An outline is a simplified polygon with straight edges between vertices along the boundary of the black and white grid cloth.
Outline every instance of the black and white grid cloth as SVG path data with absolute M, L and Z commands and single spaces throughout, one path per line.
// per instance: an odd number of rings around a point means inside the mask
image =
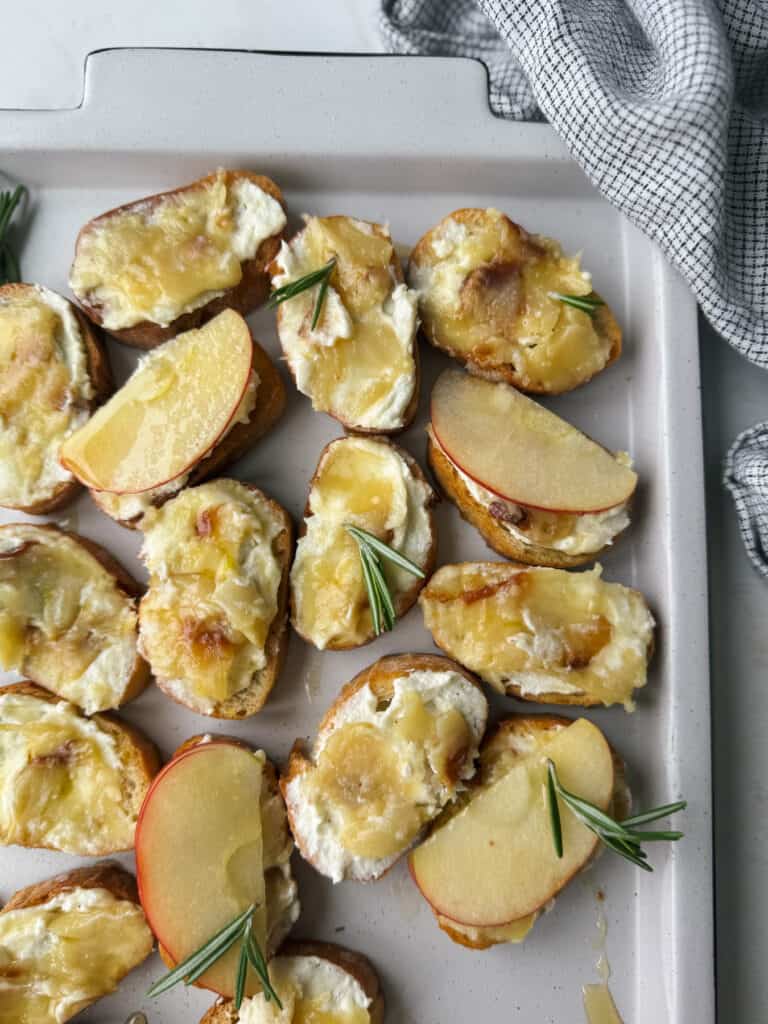
M 768 369 L 768 0 L 450 0 L 382 0 L 381 26 L 389 48 L 397 52 L 480 57 L 489 70 L 491 107 L 500 115 L 521 120 L 549 120 L 595 186 L 650 237 L 654 239 L 691 286 L 708 321 L 747 359 Z M 755 565 L 768 577 L 768 423 L 760 425 L 736 441 L 727 459 L 726 482 L 734 494 L 748 551 Z

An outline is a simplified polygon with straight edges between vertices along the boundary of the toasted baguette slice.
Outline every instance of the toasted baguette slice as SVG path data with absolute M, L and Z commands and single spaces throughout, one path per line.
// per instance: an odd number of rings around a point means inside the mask
M 579 387 L 616 360 L 621 352 L 621 331 L 611 310 L 593 291 L 590 275 L 580 269 L 579 256 L 567 258 L 556 240 L 530 234 L 496 209 L 460 209 L 447 216 L 421 238 L 411 253 L 407 279 L 419 296 L 419 310 L 425 335 L 433 345 L 451 355 L 477 375 L 506 382 L 529 393 L 556 394 Z M 557 298 L 557 294 L 575 298 L 577 306 Z M 587 308 L 578 308 L 579 298 L 587 300 Z
M 437 540 L 432 508 L 436 497 L 415 460 L 404 450 L 383 438 L 346 437 L 331 442 L 323 449 L 312 479 L 291 574 L 292 625 L 299 635 L 319 649 L 342 650 L 361 646 L 376 638 L 357 543 L 344 527 L 350 523 L 376 536 L 420 566 L 427 578 L 435 565 Z M 382 561 L 397 617 L 404 615 L 414 603 L 425 580 Z
M 283 664 L 287 643 L 288 579 L 293 547 L 293 526 L 286 511 L 254 486 L 229 479 L 218 479 L 186 490 L 146 517 L 142 555 L 150 573 L 149 589 L 140 604 L 140 649 L 149 662 L 158 685 L 170 697 L 194 711 L 219 718 L 241 718 L 254 714 L 263 707 Z
M 100 856 L 133 849 L 136 823 L 141 805 L 161 761 L 155 745 L 133 726 L 110 714 L 97 714 L 87 718 L 75 707 L 29 681 L 0 687 L 0 728 L 3 756 L 0 760 L 0 844 L 51 849 L 84 856 Z
M 411 423 L 417 410 L 419 391 L 416 296 L 404 283 L 402 269 L 387 227 L 345 216 L 307 217 L 305 228 L 288 243 L 284 243 L 272 267 L 274 288 L 280 288 L 322 268 L 335 259 L 318 323 L 312 327 L 319 288 L 306 289 L 278 306 L 277 325 L 282 348 L 299 391 L 310 397 L 314 409 L 328 413 L 352 432 L 367 434 L 390 434 L 400 432 Z
M 135 878 L 115 863 L 104 862 L 62 874 L 16 892 L 0 913 L 0 943 L 8 969 L 3 971 L 2 1019 L 10 1024 L 49 1024 L 68 1021 L 92 1003 L 114 991 L 125 976 L 151 954 L 154 940 L 138 901 Z
M 104 549 L 90 540 L 50 525 L 17 524 L 0 525 L 0 666 L 18 672 L 91 713 L 121 706 L 139 694 L 149 681 L 149 668 L 138 652 L 138 620 L 136 602 L 140 586 Z
M 269 290 L 268 266 L 277 253 L 286 222 L 282 192 L 272 180 L 247 170 L 221 170 L 177 189 L 138 200 L 109 211 L 88 222 L 78 235 L 69 284 L 87 316 L 119 340 L 140 349 L 151 349 L 179 333 L 197 327 L 227 307 L 245 314 L 264 302 Z
M 313 1011 L 322 1013 L 324 1021 L 333 1024 L 337 1013 L 345 1012 L 338 1020 L 348 1020 L 350 1010 L 356 1011 L 355 1022 L 365 1020 L 366 1024 L 383 1024 L 385 1008 L 383 995 L 378 977 L 369 960 L 361 954 L 330 943 L 311 941 L 291 941 L 284 944 L 269 964 L 270 980 L 282 1002 L 286 1022 L 309 1019 L 307 1015 Z M 246 1019 L 252 1024 L 266 1024 L 276 1019 L 272 1008 L 260 993 L 247 1001 L 238 1013 L 232 1000 L 219 1000 L 201 1019 L 200 1024 L 237 1024 Z
M 588 706 L 620 703 L 632 711 L 634 690 L 646 684 L 648 662 L 652 652 L 654 620 L 641 593 L 617 583 L 603 582 L 601 566 L 580 574 L 547 568 L 522 567 L 499 562 L 469 562 L 439 567 L 419 596 L 426 626 L 439 647 L 501 693 L 535 702 Z
M 83 435 L 76 435 L 65 448 L 63 458 L 91 489 L 91 496 L 99 508 L 126 527 L 139 529 L 146 512 L 161 505 L 185 486 L 198 484 L 215 475 L 242 455 L 271 428 L 283 413 L 286 399 L 285 386 L 277 369 L 261 346 L 252 338 L 248 326 L 239 314 L 227 309 L 201 328 L 178 336 L 138 366 L 134 374 L 90 426 L 87 447 L 83 442 Z M 221 414 L 221 428 L 210 437 L 211 446 L 199 450 L 185 410 L 190 403 L 209 411 L 212 383 L 209 376 L 198 374 L 193 385 L 188 376 L 176 376 L 173 386 L 149 403 L 145 417 L 133 421 L 123 413 L 132 400 L 128 389 L 139 387 L 154 369 L 148 365 L 150 360 L 172 372 L 177 362 L 184 360 L 201 339 L 207 344 L 215 338 L 223 352 L 220 363 L 222 380 L 233 372 L 226 362 L 226 350 L 229 344 L 240 346 L 245 337 L 251 357 L 250 373 L 243 376 L 243 390 L 236 389 L 236 397 L 216 412 Z M 175 443 L 186 453 L 179 471 L 178 462 L 168 478 L 134 489 L 122 490 L 111 485 L 97 487 L 89 476 L 88 453 L 94 450 L 115 452 L 120 448 L 131 465 L 142 464 L 144 450 L 155 435 L 145 429 L 145 418 L 151 416 L 154 420 L 166 418 L 167 444 Z M 116 460 L 106 467 L 110 481 L 120 476 L 121 463 Z M 150 468 L 156 468 L 156 454 L 147 449 L 146 456 Z M 126 430 L 133 431 L 126 440 Z M 104 458 L 99 471 L 104 472 Z
M 403 854 L 474 773 L 474 761 L 487 719 L 487 703 L 476 680 L 456 663 L 435 655 L 403 654 L 379 659 L 346 685 L 321 722 L 312 749 L 306 754 L 299 742 L 294 746 L 281 785 L 293 834 L 302 855 L 320 872 L 336 882 L 346 878 L 362 881 L 377 880 Z
M 284 803 L 279 789 L 276 768 L 261 752 L 256 752 L 263 760 L 259 809 L 261 817 L 262 857 L 266 911 L 265 929 L 266 939 L 266 955 L 271 958 L 284 941 L 298 919 L 300 908 L 298 889 L 291 870 L 291 857 L 294 847 Z M 220 735 L 200 734 L 187 739 L 174 753 L 163 774 L 169 773 L 174 763 L 194 749 L 209 745 L 232 745 L 252 752 L 252 747 L 240 739 Z M 152 919 L 151 896 L 152 882 L 149 876 L 147 858 L 149 848 L 140 840 L 137 846 L 137 860 L 140 890 L 148 915 Z M 165 964 L 170 968 L 175 967 L 175 960 L 161 942 L 158 950 Z M 201 814 L 205 814 L 204 802 L 201 802 Z M 211 987 L 204 984 L 202 978 L 198 987 Z M 146 813 L 142 822 L 146 828 Z M 157 782 L 158 788 L 162 780 L 162 775 Z M 148 802 L 154 797 L 151 793 Z
M 79 310 L 66 299 L 38 284 L 7 284 L 0 287 L 0 420 L 4 426 L 0 435 L 0 505 L 29 514 L 47 514 L 69 503 L 80 490 L 80 482 L 58 462 L 59 448 L 66 437 L 84 423 L 112 389 L 112 377 L 104 348 L 97 332 Z
M 516 715 L 499 723 L 482 744 L 477 772 L 467 791 L 434 822 L 430 830 L 430 837 L 441 830 L 479 795 L 485 792 L 523 760 L 546 756 L 548 745 L 554 737 L 573 724 L 572 720 L 552 715 Z M 432 906 L 439 926 L 454 941 L 469 948 L 481 950 L 500 943 L 517 943 L 523 941 L 539 916 L 552 908 L 556 894 L 571 879 L 565 878 L 554 888 L 549 897 L 539 908 L 519 919 L 490 926 L 460 924 Z M 612 792 L 608 809 L 613 816 L 620 819 L 630 814 L 631 798 L 626 784 L 624 764 L 616 753 L 608 748 L 612 778 Z M 580 869 L 584 870 L 601 851 L 595 838 L 592 853 Z M 410 871 L 418 883 L 415 851 L 411 856 Z M 531 781 L 531 793 L 536 800 L 543 791 Z M 475 875 L 467 880 L 466 892 L 471 894 L 476 880 Z M 520 828 L 524 827 L 524 805 L 518 808 Z M 484 865 L 476 864 L 477 878 L 482 876 Z M 505 880 L 498 880 L 499 892 Z

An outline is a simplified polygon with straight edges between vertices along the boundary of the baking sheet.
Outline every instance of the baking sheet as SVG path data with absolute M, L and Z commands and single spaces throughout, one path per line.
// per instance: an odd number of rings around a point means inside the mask
M 568 888 L 522 946 L 499 946 L 481 954 L 457 947 L 440 932 L 401 862 L 379 883 L 332 885 L 295 858 L 304 911 L 294 934 L 336 941 L 369 954 L 381 974 L 392 1024 L 441 1024 L 472 1019 L 569 1024 L 582 1019 L 581 985 L 599 980 L 595 962 L 605 954 L 612 970 L 611 988 L 626 1024 L 714 1022 L 710 760 L 703 490 L 695 307 L 690 294 L 653 245 L 597 195 L 547 126 L 504 123 L 488 111 L 485 70 L 475 62 L 434 58 L 310 57 L 207 51 L 122 50 L 92 54 L 87 63 L 83 105 L 75 111 L 0 113 L 0 169 L 31 185 L 35 208 L 24 254 L 25 277 L 64 292 L 76 231 L 88 218 L 123 201 L 192 180 L 219 165 L 247 167 L 270 175 L 283 187 L 294 222 L 302 212 L 345 213 L 390 223 L 393 237 L 407 249 L 432 224 L 459 205 L 496 205 L 532 230 L 557 236 L 568 250 L 579 250 L 625 329 L 625 350 L 619 362 L 580 391 L 546 403 L 610 446 L 631 451 L 642 479 L 632 527 L 603 560 L 605 576 L 643 589 L 659 620 L 658 647 L 649 681 L 632 716 L 617 708 L 587 712 L 628 760 L 631 786 L 640 806 L 687 796 L 684 842 L 652 848 L 653 876 L 607 854 Z M 214 722 L 180 708 L 152 687 L 121 713 L 152 736 L 166 756 L 186 737 L 203 729 L 245 737 L 280 762 L 297 736 L 309 736 L 342 684 L 368 663 L 390 652 L 435 650 L 416 608 L 389 634 L 358 651 L 320 654 L 292 635 L 286 667 L 263 713 L 242 723 Z M 289 408 L 276 429 L 236 466 L 232 475 L 255 482 L 298 518 L 319 451 L 342 430 L 289 386 Z M 149 1001 L 144 992 L 163 967 L 155 956 L 109 997 L 82 1014 L 81 1020 L 111 1024 L 142 1008 L 152 1024 L 195 1022 L 212 1001 L 210 993 L 178 990 Z M 83 497 L 54 519 L 102 543 L 139 576 L 139 536 L 116 525 Z M 83 862 L 62 853 L 0 849 L 0 895 Z M 495 556 L 448 502 L 438 507 L 439 562 Z M 424 347 L 421 414 L 400 442 L 424 465 L 426 396 L 447 359 Z M 255 335 L 276 359 L 280 355 L 271 312 L 249 317 Z M 110 361 L 120 382 L 136 363 L 133 350 L 109 342 Z M 494 697 L 494 717 L 523 706 Z

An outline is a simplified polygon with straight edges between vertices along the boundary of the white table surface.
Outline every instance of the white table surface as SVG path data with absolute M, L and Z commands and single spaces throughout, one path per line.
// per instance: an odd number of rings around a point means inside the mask
M 757 1024 L 768 1019 L 768 973 L 763 966 L 768 952 L 768 885 L 768 831 L 765 809 L 768 804 L 768 745 L 763 734 L 768 723 L 768 586 L 751 568 L 742 549 L 731 501 L 720 486 L 720 464 L 730 442 L 739 430 L 768 415 L 768 376 L 735 354 L 702 320 L 700 325 L 709 547 L 715 786 L 715 829 L 717 882 L 718 1018 L 726 1024 Z M 3 11 L 3 30 L 0 34 L 0 125 L 3 108 L 74 107 L 81 98 L 84 55 L 102 47 L 155 45 L 347 52 L 379 52 L 383 49 L 376 25 L 377 0 L 190 0 L 182 5 L 168 0 L 139 0 L 120 6 L 101 0 L 71 0 L 67 5 L 49 0 L 26 0 Z M 625 1024 L 665 1024 L 628 1020 Z

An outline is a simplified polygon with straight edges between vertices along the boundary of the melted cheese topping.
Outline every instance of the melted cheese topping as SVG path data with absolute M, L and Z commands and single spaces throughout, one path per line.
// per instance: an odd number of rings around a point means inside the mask
M 56 488 L 74 479 L 58 462 L 59 448 L 64 439 L 88 419 L 93 390 L 89 377 L 86 347 L 73 310 L 67 300 L 40 286 L 30 286 L 22 292 L 0 297 L 0 504 L 24 507 L 50 498 Z
M 314 409 L 330 413 L 352 428 L 391 430 L 401 427 L 416 386 L 416 371 L 413 349 L 417 323 L 415 294 L 395 279 L 393 268 L 396 259 L 391 239 L 385 227 L 345 217 L 310 218 L 304 230 L 288 244 L 283 243 L 276 261 L 281 271 L 273 280 L 276 288 L 321 267 L 334 256 L 338 262 L 331 276 L 319 323 L 314 330 L 310 327 L 320 286 L 305 291 L 279 306 L 278 329 L 281 342 L 299 390 L 311 398 Z
M 577 386 L 605 367 L 611 353 L 611 343 L 589 315 L 552 297 L 553 292 L 584 297 L 592 292 L 591 276 L 580 268 L 580 258 L 565 256 L 556 240 L 530 235 L 493 208 L 485 210 L 462 211 L 466 216 L 449 215 L 427 235 L 426 252 L 409 264 L 409 284 L 419 292 L 420 312 L 438 344 L 462 354 L 475 363 L 491 368 L 503 364 L 512 364 L 524 389 L 561 391 Z
M 140 645 L 155 674 L 190 695 L 201 710 L 210 711 L 220 702 L 249 686 L 267 661 L 266 641 L 277 610 L 277 598 L 282 572 L 275 545 L 284 525 L 262 498 L 234 480 L 218 480 L 190 489 L 146 516 L 142 554 L 150 574 L 149 589 L 140 605 Z
M 431 544 L 430 521 L 427 505 L 432 495 L 429 486 L 415 475 L 401 455 L 387 443 L 349 436 L 331 444 L 321 458 L 309 495 L 309 514 L 305 520 L 306 532 L 299 540 L 291 574 L 295 627 L 320 650 L 330 645 L 351 646 L 362 644 L 374 634 L 357 544 L 344 528 L 346 524 L 356 525 L 375 535 L 419 565 L 425 565 Z M 394 600 L 413 586 L 414 576 L 386 562 L 383 567 Z
M 43 846 L 82 855 L 97 854 L 108 848 L 118 850 L 132 848 L 138 806 L 127 808 L 120 779 L 123 771 L 115 740 L 96 718 L 90 720 L 78 715 L 71 705 L 64 702 L 51 704 L 27 695 L 13 693 L 0 696 L 0 835 L 3 843 L 37 847 Z
M 108 515 L 121 522 L 139 523 L 148 512 L 160 505 L 170 496 L 177 494 L 185 487 L 190 474 L 187 472 L 158 487 L 138 493 L 116 493 L 105 491 L 91 491 L 92 496 L 97 505 Z M 235 426 L 240 423 L 247 423 L 255 407 L 259 381 L 258 375 L 252 371 L 249 382 L 241 402 L 226 429 L 207 458 L 211 457 L 222 442 Z M 196 466 L 204 472 L 206 459 L 204 459 Z
M 180 191 L 136 202 L 92 222 L 79 237 L 69 285 L 80 300 L 100 310 L 103 324 L 109 330 L 124 329 L 144 321 L 166 326 L 185 313 L 193 311 L 238 285 L 242 278 L 242 263 L 254 258 L 262 242 L 282 231 L 287 221 L 281 204 L 252 181 L 220 170 L 216 174 Z
M 486 508 L 499 527 L 524 545 L 541 547 L 571 555 L 592 554 L 600 552 L 628 527 L 630 522 L 628 502 L 597 513 L 577 513 L 549 511 L 517 504 L 500 497 L 477 482 L 460 469 L 439 442 L 434 432 L 430 427 L 428 431 L 431 440 L 449 462 L 474 500 Z M 626 452 L 616 452 L 616 460 L 630 467 L 633 461 Z
M 31 525 L 18 524 L 0 531 L 0 667 L 17 671 L 83 708 L 88 714 L 118 706 L 135 668 L 137 656 L 137 616 L 133 600 L 119 588 L 113 576 L 74 539 Z
M 575 695 L 605 704 L 621 703 L 630 711 L 634 689 L 645 686 L 648 658 L 652 643 L 654 620 L 641 594 L 617 583 L 603 582 L 600 565 L 583 574 L 545 568 L 519 568 L 502 563 L 465 563 L 441 567 L 419 597 L 426 625 L 441 648 L 501 692 L 519 692 L 528 697 L 559 694 Z
M 130 901 L 116 899 L 108 890 L 78 888 L 57 895 L 42 905 L 4 912 L 0 916 L 0 1020 L 9 1024 L 63 1024 L 95 1000 L 113 991 L 124 976 L 150 954 L 154 940 L 140 907 Z
M 376 878 L 412 844 L 427 823 L 455 796 L 462 781 L 472 777 L 477 748 L 485 726 L 488 707 L 482 693 L 458 671 L 416 671 L 393 680 L 391 700 L 382 700 L 366 685 L 342 703 L 329 727 L 317 736 L 311 768 L 290 780 L 285 797 L 293 816 L 296 834 L 302 837 L 305 855 L 319 871 L 338 883 L 343 877 Z
M 371 1002 L 362 987 L 352 974 L 330 961 L 314 956 L 277 956 L 269 963 L 270 979 L 284 1005 L 281 1012 L 273 1002 L 267 1002 L 261 993 L 244 1001 L 238 1017 L 239 1024 L 369 1024 L 370 1018 L 369 1009 Z

